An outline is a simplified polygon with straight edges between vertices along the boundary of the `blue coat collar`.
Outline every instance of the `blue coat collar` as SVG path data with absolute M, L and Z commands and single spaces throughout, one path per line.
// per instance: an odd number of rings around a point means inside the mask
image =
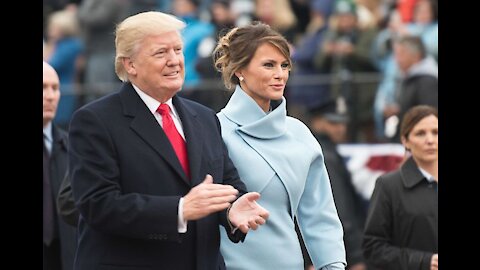
M 229 120 L 239 125 L 238 130 L 250 136 L 262 139 L 270 139 L 282 136 L 286 131 L 286 101 L 284 97 L 282 97 L 281 103 L 268 114 L 263 111 L 254 100 L 237 85 L 235 91 L 226 106 L 222 111 Z

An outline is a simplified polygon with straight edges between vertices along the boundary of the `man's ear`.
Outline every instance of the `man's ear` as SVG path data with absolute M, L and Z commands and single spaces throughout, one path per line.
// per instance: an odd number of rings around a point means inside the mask
M 129 57 L 123 57 L 122 59 L 122 63 L 124 67 L 128 74 L 132 75 L 136 75 L 137 73 L 136 68 L 135 70 L 135 65 L 131 58 Z

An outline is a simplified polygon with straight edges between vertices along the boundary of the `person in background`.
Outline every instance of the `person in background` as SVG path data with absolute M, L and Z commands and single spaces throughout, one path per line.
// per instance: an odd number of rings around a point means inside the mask
M 395 11 L 390 14 L 389 19 L 388 27 L 379 32 L 375 39 L 373 46 L 371 48 L 372 56 L 375 62 L 382 74 L 382 78 L 376 93 L 374 108 L 374 115 L 377 132 L 376 136 L 381 140 L 385 140 L 384 113 L 384 108 L 391 105 L 395 106 L 395 91 L 400 76 L 398 68 L 393 52 L 392 44 L 394 39 L 401 36 L 410 35 L 416 35 L 421 37 L 423 43 L 427 54 L 436 61 L 438 60 L 438 15 L 436 1 L 432 0 L 420 0 L 415 2 L 415 11 L 412 22 L 407 24 L 403 23 L 399 14 Z
M 337 149 L 337 145 L 346 141 L 348 117 L 346 104 L 342 103 L 342 99 L 332 100 L 327 101 L 322 105 L 312 109 L 310 112 L 311 117 L 310 124 L 310 128 L 321 146 L 324 156 L 325 163 L 330 179 L 335 203 L 344 231 L 344 238 L 348 270 L 363 270 L 367 269 L 362 252 L 362 246 L 363 232 L 366 215 L 366 203 L 357 192 L 352 182 L 351 175 L 346 166 L 344 159 L 339 153 Z
M 108 94 L 121 83 L 116 76 L 113 63 L 115 58 L 114 37 L 115 26 L 122 20 L 127 17 L 132 6 L 137 5 L 142 1 L 112 0 L 104 0 L 100 1 L 94 0 L 82 0 L 78 9 L 78 19 L 81 30 L 82 38 L 85 48 L 82 78 L 84 96 L 82 101 L 82 105 L 99 97 Z
M 428 105 L 438 108 L 438 66 L 435 60 L 427 54 L 425 46 L 421 38 L 417 36 L 406 35 L 395 39 L 393 45 L 395 59 L 401 74 L 400 86 L 397 90 L 396 97 L 396 103 L 388 105 L 384 108 L 384 114 L 386 121 L 386 130 L 393 130 L 385 133 L 390 134 L 391 141 L 400 141 L 400 135 L 399 130 L 396 125 L 392 124 L 390 129 L 389 123 L 400 123 L 407 110 L 417 105 Z M 397 121 L 389 121 L 389 118 L 393 120 L 395 116 Z
M 342 227 L 335 206 L 321 148 L 306 125 L 297 119 L 287 116 L 286 101 L 283 96 L 291 65 L 290 53 L 287 40 L 267 24 L 256 22 L 256 23 L 233 29 L 220 39 L 214 53 L 215 66 L 222 74 L 225 85 L 228 89 L 236 88 L 227 105 L 218 114 L 222 129 L 222 136 L 229 152 L 230 157 L 237 168 L 240 176 L 250 190 L 258 192 L 262 195 L 258 202 L 270 211 L 270 218 L 261 230 L 252 232 L 243 244 L 235 247 L 227 241 L 228 234 L 222 232 L 221 251 L 228 269 L 302 269 L 304 264 L 300 245 L 293 222 L 296 217 L 308 250 L 317 269 L 345 269 L 345 252 Z
M 116 28 L 116 54 L 115 69 L 118 76 L 124 83 L 118 91 L 92 102 L 77 110 L 72 119 L 69 134 L 69 172 L 75 204 L 79 211 L 78 230 L 79 236 L 75 264 L 75 270 L 108 269 L 165 269 L 200 270 L 225 269 L 224 262 L 219 250 L 220 244 L 219 224 L 223 226 L 231 242 L 244 241 L 247 232 L 265 223 L 269 213 L 256 202 L 261 194 L 254 192 L 248 193 L 231 160 L 221 137 L 219 123 L 214 111 L 202 105 L 175 95 L 182 89 L 185 74 L 182 38 L 180 32 L 185 26 L 184 22 L 169 14 L 151 11 L 137 14 L 124 19 Z
M 255 6 L 254 11 L 254 19 L 260 21 L 269 25 L 284 36 L 290 44 L 294 44 L 293 43 L 295 39 L 297 20 L 295 14 L 292 9 L 291 4 L 289 0 L 253 0 Z
M 235 27 L 235 16 L 231 10 L 230 1 L 228 0 L 212 0 L 211 6 L 210 6 L 211 22 L 214 26 L 216 30 L 211 34 L 204 37 L 199 45 L 199 58 L 195 67 L 200 76 L 202 81 L 205 80 L 221 78 L 221 74 L 217 72 L 212 64 L 212 53 L 216 45 L 219 38 L 232 28 Z M 222 104 L 222 109 L 223 107 L 225 104 Z
M 352 0 L 336 0 L 334 7 L 334 11 L 330 19 L 333 22 L 328 25 L 328 29 L 324 35 L 322 42 L 315 53 L 314 66 L 318 69 L 318 73 L 332 75 L 332 80 L 328 89 L 330 98 L 336 99 L 340 97 L 344 99 L 348 107 L 349 119 L 347 135 L 348 142 L 370 142 L 375 141 L 373 115 L 372 107 L 374 99 L 376 87 L 375 82 L 363 82 L 356 77 L 362 77 L 362 73 L 369 73 L 377 71 L 370 57 L 370 49 L 377 32 L 376 28 L 369 28 L 363 29 L 360 27 L 357 12 L 357 4 Z
M 182 37 L 184 42 L 185 52 L 185 72 L 184 93 L 192 91 L 195 92 L 200 82 L 200 76 L 195 67 L 200 56 L 198 52 L 200 44 L 205 37 L 214 33 L 215 29 L 214 25 L 212 23 L 203 21 L 199 16 L 199 8 L 201 0 L 172 0 L 172 13 L 177 16 L 186 23 L 186 27 L 182 32 Z
M 289 105 L 288 110 L 290 115 L 294 115 L 298 118 L 303 119 L 308 119 L 302 115 L 307 115 L 309 109 L 319 106 L 329 99 L 330 93 L 328 84 L 330 80 L 321 80 L 321 76 L 314 65 L 314 60 L 317 49 L 323 43 L 325 35 L 328 29 L 329 18 L 334 8 L 335 0 L 315 0 L 310 2 L 310 15 L 311 19 L 306 29 L 306 32 L 298 42 L 292 52 L 292 59 L 295 63 L 295 67 L 292 71 L 290 82 L 286 92 L 286 97 L 289 101 Z M 318 83 L 311 84 L 311 78 L 319 78 Z
M 375 188 L 371 198 L 364 234 L 363 247 L 364 256 L 374 269 L 404 270 L 409 269 L 438 270 L 438 196 L 437 192 L 438 182 L 438 115 L 435 108 L 427 105 L 419 105 L 413 107 L 406 112 L 400 127 L 401 140 L 409 156 L 401 167 L 397 170 L 379 177 L 376 182 Z
M 44 0 L 43 2 L 42 0 L 43 6 L 43 37 L 47 36 L 47 29 L 48 19 L 52 13 L 56 12 L 57 11 L 65 9 L 68 10 L 73 10 L 77 9 L 78 5 L 82 0 Z
M 71 116 L 78 106 L 77 87 L 79 70 L 79 66 L 81 62 L 84 46 L 78 35 L 78 26 L 76 9 L 65 9 L 51 14 L 48 20 L 48 34 L 43 54 L 44 60 L 50 64 L 57 73 L 62 86 L 61 90 L 62 98 L 58 106 L 57 113 L 54 120 L 58 126 L 67 130 Z
M 51 65 L 44 61 L 43 64 L 43 270 L 69 270 L 73 269 L 73 263 L 76 241 L 75 228 L 68 225 L 62 220 L 58 216 L 56 209 L 56 194 L 58 193 L 61 181 L 66 173 L 68 164 L 67 145 L 67 133 L 52 122 L 55 116 L 60 98 L 60 81 L 57 73 Z
M 210 8 L 211 22 L 215 26 L 215 31 L 211 34 L 203 38 L 198 47 L 198 59 L 195 66 L 195 71 L 199 73 L 200 79 L 198 86 L 198 90 L 189 94 L 187 98 L 194 100 L 212 109 L 217 112 L 228 102 L 229 96 L 229 92 L 226 91 L 221 80 L 221 74 L 215 70 L 214 65 L 212 65 L 212 53 L 217 43 L 219 37 L 223 35 L 227 31 L 235 26 L 235 17 L 233 12 L 232 12 L 229 0 L 212 0 Z

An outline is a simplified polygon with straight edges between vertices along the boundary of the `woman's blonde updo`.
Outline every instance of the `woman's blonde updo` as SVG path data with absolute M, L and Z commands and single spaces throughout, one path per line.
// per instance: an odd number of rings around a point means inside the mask
M 250 62 L 259 46 L 266 42 L 267 42 L 278 48 L 282 54 L 286 57 L 291 67 L 290 51 L 287 40 L 280 34 L 268 25 L 261 22 L 254 22 L 254 23 L 241 27 L 237 27 L 230 30 L 227 34 L 220 38 L 216 47 L 213 53 L 213 59 L 215 67 L 218 71 L 222 73 L 222 77 L 226 88 L 231 90 L 239 83 L 239 79 L 235 76 L 235 72 L 247 66 Z

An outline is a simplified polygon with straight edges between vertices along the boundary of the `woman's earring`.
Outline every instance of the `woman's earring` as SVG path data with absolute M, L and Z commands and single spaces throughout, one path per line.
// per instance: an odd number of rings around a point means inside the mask
M 242 76 L 241 77 L 240 75 L 239 80 L 241 83 L 244 79 L 244 77 Z

